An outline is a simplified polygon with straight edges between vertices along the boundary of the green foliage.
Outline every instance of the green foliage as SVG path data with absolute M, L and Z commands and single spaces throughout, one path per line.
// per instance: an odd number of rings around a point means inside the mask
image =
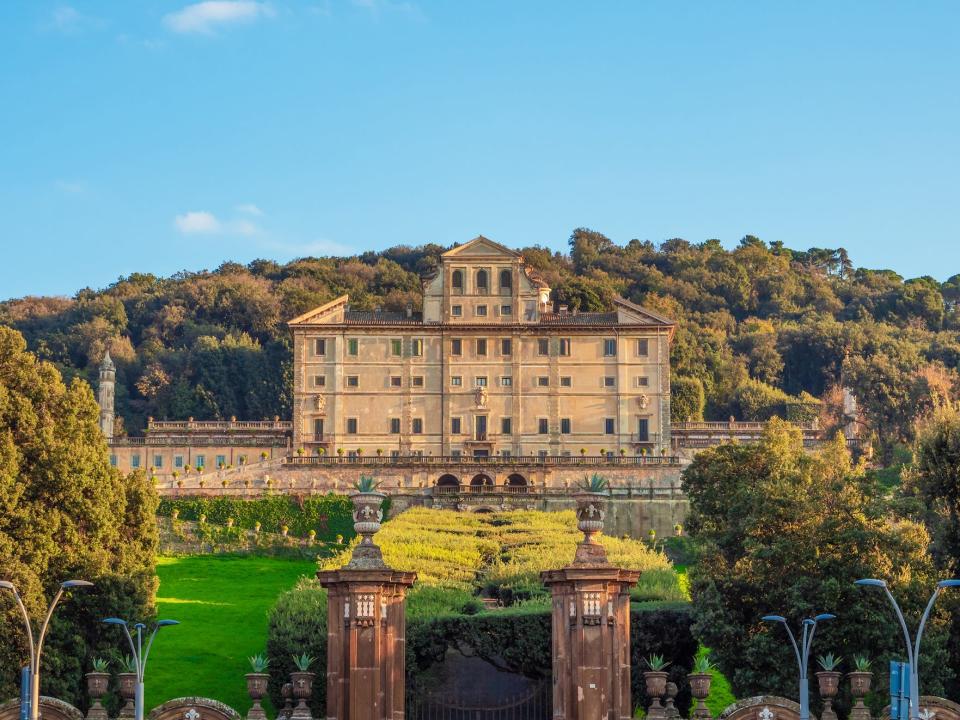
M 597 473 L 593 473 L 592 475 L 584 477 L 578 484 L 579 489 L 586 492 L 597 493 L 603 493 L 608 491 L 609 487 L 609 481 L 603 476 Z
M 380 481 L 376 480 L 371 476 L 362 475 L 358 481 L 354 485 L 356 490 L 361 493 L 370 493 L 375 492 L 380 485 Z
M 936 577 L 926 551 L 929 536 L 917 523 L 893 519 L 891 501 L 852 464 L 841 436 L 813 455 L 804 451 L 799 430 L 776 420 L 758 446 L 724 445 L 699 454 L 684 474 L 683 483 L 692 505 L 688 525 L 701 550 L 691 576 L 696 635 L 711 649 L 738 696 L 763 692 L 787 694 L 795 684 L 794 658 L 781 628 L 765 626 L 759 618 L 774 612 L 795 622 L 822 612 L 834 612 L 841 620 L 821 624 L 816 634 L 816 646 L 868 653 L 884 663 L 902 651 L 884 595 L 854 586 L 852 580 L 863 577 L 886 578 L 908 617 L 917 617 Z M 926 692 L 939 693 L 950 674 L 946 664 L 946 630 L 943 615 L 934 614 L 925 636 L 921 668 Z
M 644 663 L 649 670 L 656 672 L 663 671 L 670 665 L 669 661 L 666 661 L 662 655 L 658 654 L 651 654 L 644 659 Z
M 867 656 L 858 654 L 854 656 L 853 661 L 855 670 L 858 672 L 869 672 L 872 666 L 872 662 Z
M 269 667 L 270 663 L 269 659 L 263 653 L 259 653 L 248 658 L 251 668 L 253 673 L 264 673 Z
M 702 646 L 698 651 L 695 657 L 693 667 L 693 673 L 704 674 L 709 673 L 715 669 L 715 666 L 710 659 L 710 652 Z
M 23 338 L 10 328 L 0 327 L 0 562 L 3 578 L 15 582 L 33 619 L 38 622 L 61 582 L 69 577 L 94 581 L 95 587 L 67 593 L 52 621 L 44 649 L 44 692 L 84 706 L 85 691 L 83 674 L 90 657 L 107 655 L 116 644 L 115 633 L 99 621 L 105 616 L 118 616 L 150 619 L 156 583 L 153 567 L 156 543 L 156 492 L 142 472 L 124 476 L 109 465 L 107 449 L 98 426 L 99 410 L 88 386 L 77 380 L 65 386 L 56 368 L 26 352 Z M 0 636 L 9 642 L 0 643 L 0 698 L 13 696 L 21 662 L 28 652 L 20 618 L 9 599 L 0 599 Z
M 133 655 L 125 654 L 118 657 L 118 664 L 120 667 L 122 673 L 137 673 L 137 662 Z
M 92 662 L 91 668 L 93 672 L 108 672 L 110 664 L 109 660 L 103 658 L 97 657 Z
M 248 500 L 228 497 L 168 498 L 161 500 L 158 512 L 161 516 L 171 516 L 174 509 L 179 510 L 179 519 L 198 521 L 201 515 L 206 515 L 208 523 L 225 526 L 230 518 L 235 519 L 235 529 L 255 529 L 259 522 L 263 532 L 279 533 L 285 524 L 291 533 L 298 537 L 307 536 L 310 530 L 316 531 L 318 541 L 333 542 L 338 535 L 351 540 L 354 536 L 352 515 L 353 507 L 348 497 L 330 493 L 324 496 L 313 496 L 301 497 L 278 495 Z
M 829 672 L 836 670 L 842 661 L 842 657 L 835 656 L 831 653 L 818 656 L 817 661 L 822 670 Z
M 315 660 L 315 657 L 311 656 L 306 653 L 302 653 L 301 655 L 292 655 L 293 662 L 298 671 L 303 672 L 309 671 Z
M 699 378 L 678 376 L 671 379 L 670 387 L 671 413 L 671 420 L 675 422 L 700 421 L 704 419 L 706 400 L 703 381 Z

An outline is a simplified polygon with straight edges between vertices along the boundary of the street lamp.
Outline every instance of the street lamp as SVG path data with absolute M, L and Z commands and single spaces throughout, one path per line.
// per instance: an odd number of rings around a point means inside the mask
M 6 589 L 12 592 L 22 615 L 27 635 L 30 654 L 29 674 L 30 680 L 29 703 L 30 709 L 29 720 L 38 720 L 39 712 L 40 660 L 44 641 L 53 612 L 65 591 L 83 587 L 91 587 L 93 583 L 83 580 L 69 580 L 62 583 L 49 606 L 39 633 L 35 640 L 30 619 L 25 606 L 14 584 L 10 581 L 0 580 L 0 589 Z
M 777 615 L 764 616 L 762 620 L 766 622 L 777 622 L 783 624 L 787 632 L 795 653 L 799 668 L 799 674 L 800 720 L 809 720 L 809 687 L 807 670 L 809 655 L 816 628 L 818 622 L 833 619 L 837 616 L 828 613 L 824 613 L 802 621 L 802 631 L 801 642 L 799 646 L 785 617 Z
M 143 623 L 136 623 L 134 626 L 136 637 L 135 643 L 126 621 L 118 618 L 106 618 L 101 622 L 108 624 L 122 626 L 129 643 L 134 661 L 137 681 L 135 691 L 135 720 L 144 720 L 144 673 L 151 646 L 160 628 L 168 626 L 178 625 L 180 621 L 170 620 L 161 620 L 157 622 L 144 649 L 142 645 L 142 632 L 147 626 Z
M 862 579 L 855 581 L 854 585 L 883 588 L 895 611 L 903 632 L 910 671 L 909 681 L 910 685 L 910 720 L 919 720 L 920 716 L 919 707 L 919 682 L 918 663 L 920 644 L 926 623 L 935 601 L 941 592 L 947 588 L 960 586 L 960 579 L 949 579 L 938 582 L 919 623 L 915 640 L 912 646 L 909 631 L 903 614 L 896 600 L 890 591 L 885 581 L 878 579 Z

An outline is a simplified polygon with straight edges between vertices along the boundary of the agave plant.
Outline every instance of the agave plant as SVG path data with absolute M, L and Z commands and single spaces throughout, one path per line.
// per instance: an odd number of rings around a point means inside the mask
M 119 663 L 124 673 L 137 673 L 137 663 L 135 658 L 131 655 L 123 655 L 120 659 Z
M 294 655 L 293 660 L 295 665 L 300 672 L 307 672 L 315 660 L 313 656 L 304 653 L 299 656 Z
M 853 659 L 854 667 L 857 672 L 870 672 L 872 664 L 871 660 L 866 655 L 855 655 Z
M 605 477 L 597 473 L 593 473 L 590 477 L 584 476 L 583 480 L 579 483 L 580 488 L 585 492 L 598 493 L 602 493 L 607 491 L 609 487 L 609 482 Z
M 835 671 L 842 661 L 842 657 L 835 656 L 831 653 L 826 655 L 822 655 L 818 657 L 818 663 L 824 672 L 825 671 L 830 672 Z
M 697 654 L 694 661 L 693 672 L 697 674 L 706 674 L 711 672 L 716 666 L 711 662 L 709 652 L 702 648 Z
M 372 476 L 364 476 L 362 475 L 359 480 L 354 484 L 354 488 L 361 493 L 371 493 L 376 491 L 380 484 L 380 481 L 375 480 Z
M 263 673 L 269 668 L 270 660 L 263 653 L 259 653 L 248 658 L 248 660 L 254 673 Z
M 92 668 L 93 672 L 103 673 L 108 671 L 110 663 L 109 660 L 103 658 L 97 657 L 92 662 Z
M 670 662 L 666 661 L 662 655 L 658 654 L 653 654 L 645 658 L 645 662 L 651 671 L 656 672 L 664 671 L 670 664 Z

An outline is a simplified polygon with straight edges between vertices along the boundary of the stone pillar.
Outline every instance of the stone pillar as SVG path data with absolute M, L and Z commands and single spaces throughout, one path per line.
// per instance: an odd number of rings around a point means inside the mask
M 416 578 L 415 573 L 399 572 L 386 566 L 379 547 L 374 544 L 372 536 L 379 529 L 382 518 L 381 504 L 385 496 L 377 491 L 353 494 L 355 529 L 362 537 L 348 564 L 341 569 L 317 572 L 317 578 L 328 591 L 327 701 L 326 720 L 404 720 L 405 711 L 405 594 Z
M 630 674 L 630 623 L 629 590 L 639 579 L 640 571 L 619 569 L 609 564 L 604 550 L 597 537 L 602 529 L 605 511 L 606 493 L 583 493 L 576 494 L 578 526 L 585 538 L 578 546 L 573 564 L 562 569 L 542 572 L 542 580 L 552 592 L 553 720 L 627 720 L 632 717 Z

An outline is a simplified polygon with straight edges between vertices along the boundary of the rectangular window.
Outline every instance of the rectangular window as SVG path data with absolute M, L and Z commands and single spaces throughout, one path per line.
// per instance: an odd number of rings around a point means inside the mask
M 603 352 L 604 356 L 609 357 L 615 357 L 617 354 L 617 343 L 616 339 L 609 338 L 603 340 Z
M 424 387 L 424 376 L 413 376 L 411 379 L 413 387 L 420 387 L 420 388 Z
M 175 455 L 174 458 L 174 468 L 182 468 L 184 465 L 184 459 L 182 455 Z
M 603 386 L 608 388 L 615 387 L 615 376 L 605 376 L 603 379 Z
M 422 418 L 412 418 L 412 434 L 423 434 L 423 422 Z
M 397 357 L 402 356 L 402 339 L 391 339 L 390 343 L 391 351 L 391 355 Z
M 538 338 L 538 355 L 543 356 L 549 356 L 549 338 Z
M 647 387 L 649 384 L 649 378 L 645 376 L 638 376 L 635 378 L 636 386 L 639 387 Z
M 500 379 L 500 383 L 501 387 L 512 387 L 512 376 L 502 376 Z
M 326 356 L 326 339 L 322 338 L 315 339 L 314 352 L 315 356 Z
M 462 387 L 462 376 L 451 376 L 451 386 L 456 387 Z
M 475 376 L 475 387 L 486 387 L 488 384 L 488 378 L 485 376 Z
M 549 387 L 549 376 L 537 376 L 537 387 Z
M 458 338 L 452 338 L 451 341 L 451 355 L 456 356 L 462 355 L 462 339 Z
M 390 434 L 400 434 L 401 428 L 401 422 L 400 418 L 390 418 Z
M 113 467 L 117 467 L 117 457 L 115 454 L 111 454 L 110 457 L 110 465 Z
M 411 355 L 415 357 L 421 357 L 423 354 L 423 339 L 413 339 L 411 342 Z
M 195 458 L 195 465 L 197 468 L 206 467 L 205 459 L 205 455 L 197 455 Z
M 131 467 L 135 469 L 140 467 L 141 459 L 139 455 L 131 455 Z
M 487 356 L 487 339 L 481 338 L 476 340 L 476 356 Z
M 500 451 L 500 456 L 504 458 L 510 458 L 511 456 L 511 451 L 506 449 Z
M 351 338 L 347 340 L 348 355 L 353 356 L 358 356 L 358 338 Z
M 507 417 L 503 417 L 501 420 L 501 433 L 505 435 L 512 435 L 512 418 Z
M 572 376 L 560 376 L 560 387 L 572 387 Z
M 501 305 L 500 310 L 500 314 L 503 316 L 512 316 L 512 306 L 508 304 L 504 304 L 506 305 Z
M 546 459 L 548 456 L 548 451 L 546 450 L 539 450 L 538 453 L 538 457 L 542 460 Z
M 638 339 L 636 343 L 636 352 L 637 356 L 645 357 L 649 355 L 649 339 Z
M 512 355 L 512 339 L 508 338 L 501 338 L 501 355 L 506 356 Z
M 402 387 L 402 380 L 401 376 L 390 376 L 390 387 Z
M 605 418 L 604 422 L 605 434 L 615 434 L 615 418 Z
M 571 340 L 568 338 L 561 338 L 559 341 L 559 354 L 562 356 L 569 356 L 571 353 Z
M 638 423 L 638 441 L 642 442 L 646 442 L 650 440 L 649 429 L 649 418 L 639 418 Z
M 325 387 L 326 383 L 326 375 L 317 375 L 313 377 L 313 383 L 314 387 Z
M 346 418 L 346 434 L 358 434 L 358 418 Z
M 571 434 L 571 420 L 568 418 L 562 418 L 560 423 L 561 429 L 560 427 L 561 434 Z
M 156 469 L 161 469 L 163 466 L 163 455 L 153 455 L 153 467 Z
M 395 459 L 400 457 L 400 451 L 395 449 L 390 451 L 391 458 Z
M 488 313 L 488 309 L 487 305 L 478 305 L 475 309 L 475 315 L 478 317 L 486 317 Z
M 460 458 L 461 454 L 461 450 L 459 449 L 451 449 L 451 457 L 454 458 Z
M 461 418 L 457 417 L 453 417 L 451 420 L 451 434 L 460 434 L 461 432 L 462 422 Z
M 538 434 L 549 434 L 549 426 L 548 419 L 544 418 L 540 418 L 538 421 Z
M 359 385 L 359 380 L 358 376 L 354 375 L 349 375 L 351 376 L 346 376 L 346 386 L 350 388 L 357 388 Z
M 457 317 L 461 317 L 463 313 L 463 309 L 462 305 L 452 305 L 451 312 L 452 316 Z
M 216 455 L 216 467 L 219 468 L 225 467 L 226 463 L 226 455 Z

